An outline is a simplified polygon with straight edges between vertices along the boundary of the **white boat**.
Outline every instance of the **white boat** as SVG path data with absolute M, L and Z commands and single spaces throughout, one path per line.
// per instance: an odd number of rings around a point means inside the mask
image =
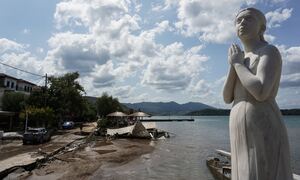
M 231 153 L 226 151 L 217 149 L 216 151 L 220 156 L 218 157 L 208 157 L 207 161 L 206 162 L 209 169 L 213 175 L 216 179 L 225 180 L 230 180 L 231 178 L 231 163 L 230 161 L 231 157 Z M 293 179 L 296 180 L 300 180 L 300 176 L 296 174 L 293 174 Z M 220 157 L 221 155 L 223 157 Z

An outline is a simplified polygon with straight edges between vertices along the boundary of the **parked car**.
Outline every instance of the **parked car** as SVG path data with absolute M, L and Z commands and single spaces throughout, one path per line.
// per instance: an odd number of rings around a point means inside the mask
M 40 143 L 38 144 L 45 142 L 50 141 L 51 137 L 51 131 L 47 130 L 44 128 L 28 128 L 28 129 L 23 135 L 23 144 L 27 144 Z
M 75 123 L 72 121 L 65 121 L 64 123 L 63 121 L 62 128 L 65 129 L 70 129 L 74 128 Z

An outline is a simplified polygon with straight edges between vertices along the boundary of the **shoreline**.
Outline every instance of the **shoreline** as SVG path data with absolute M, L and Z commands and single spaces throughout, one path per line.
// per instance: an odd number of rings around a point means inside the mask
M 102 171 L 103 171 L 102 167 L 109 166 L 115 166 L 113 167 L 121 166 L 133 160 L 138 158 L 144 154 L 151 153 L 155 148 L 150 144 L 151 140 L 137 139 L 118 139 L 111 141 L 107 141 L 102 138 L 98 138 L 95 140 L 90 142 L 74 151 L 71 151 L 63 154 L 59 154 L 54 157 L 54 160 L 47 162 L 39 167 L 31 171 L 26 171 L 21 169 L 13 173 L 5 178 L 28 179 L 32 180 L 37 179 L 89 179 L 95 177 L 99 178 L 103 178 Z

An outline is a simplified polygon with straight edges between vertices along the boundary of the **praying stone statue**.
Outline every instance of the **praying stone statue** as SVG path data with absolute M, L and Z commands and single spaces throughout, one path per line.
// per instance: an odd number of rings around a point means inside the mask
M 240 11 L 237 15 L 235 21 L 236 33 L 242 43 L 244 51 L 236 44 L 231 45 L 228 52 L 229 72 L 224 86 L 223 95 L 225 103 L 233 103 L 230 115 L 230 121 L 229 125 L 230 133 L 232 173 L 232 180 L 292 180 L 292 175 L 290 163 L 290 153 L 287 132 L 280 110 L 275 100 L 280 82 L 282 64 L 281 55 L 276 47 L 266 42 L 263 35 L 266 29 L 266 18 L 262 12 L 254 8 L 247 8 Z

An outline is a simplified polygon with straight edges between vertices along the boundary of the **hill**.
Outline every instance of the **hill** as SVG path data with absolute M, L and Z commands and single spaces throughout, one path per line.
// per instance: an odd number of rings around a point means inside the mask
M 192 111 L 186 114 L 186 115 L 193 116 L 228 116 L 230 113 L 230 109 L 201 109 L 203 110 Z
M 230 109 L 201 109 L 203 110 L 192 111 L 186 114 L 186 115 L 193 116 L 228 116 L 230 113 Z M 283 115 L 300 115 L 300 109 L 281 109 L 282 116 Z
M 215 108 L 205 104 L 196 102 L 191 102 L 183 104 L 179 104 L 173 101 L 169 102 L 151 102 L 131 103 L 122 103 L 129 108 L 137 110 L 140 110 L 149 113 L 153 115 L 184 115 L 192 111 L 195 111 L 205 109 L 215 109 Z
M 96 104 L 97 98 L 98 97 L 88 96 L 84 96 L 84 98 L 88 101 L 93 104 Z

